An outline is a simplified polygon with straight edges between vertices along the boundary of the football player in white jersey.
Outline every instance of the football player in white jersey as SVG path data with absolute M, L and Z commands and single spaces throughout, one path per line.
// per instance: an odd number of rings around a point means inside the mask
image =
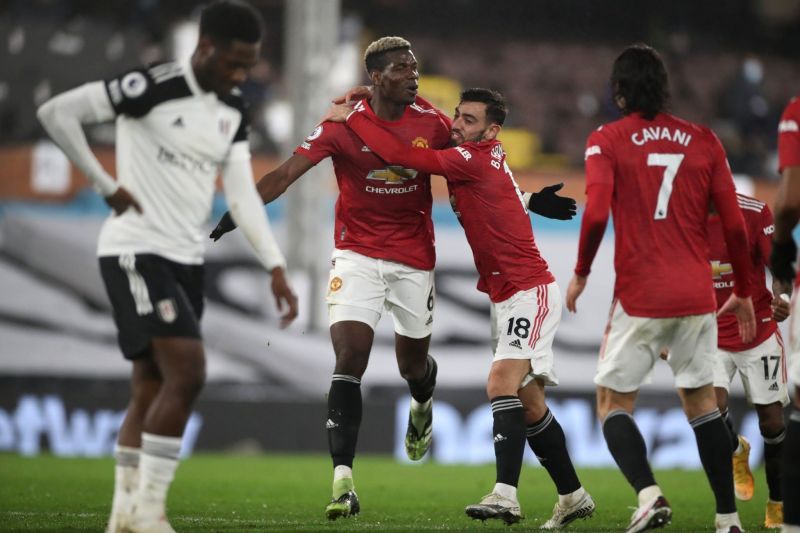
M 173 532 L 165 515 L 165 498 L 176 469 L 183 431 L 205 379 L 205 358 L 199 324 L 203 308 L 203 230 L 210 213 L 216 176 L 220 171 L 230 211 L 272 278 L 272 289 L 285 327 L 297 316 L 297 300 L 286 280 L 284 258 L 276 243 L 254 184 L 247 135 L 247 121 L 236 86 L 243 83 L 260 54 L 261 22 L 257 11 L 239 0 L 221 0 L 202 10 L 198 45 L 190 61 L 133 69 L 111 80 L 91 82 L 54 97 L 39 108 L 38 117 L 53 140 L 88 177 L 114 210 L 101 229 L 98 250 L 101 272 L 112 304 L 121 351 L 133 364 L 130 404 L 118 437 L 115 488 L 108 531 Z M 112 179 L 91 152 L 81 125 L 117 119 L 117 180 Z

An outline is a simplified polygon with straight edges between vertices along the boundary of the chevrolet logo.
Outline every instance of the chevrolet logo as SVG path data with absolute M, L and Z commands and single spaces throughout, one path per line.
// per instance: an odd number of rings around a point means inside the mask
M 403 168 L 402 166 L 389 166 L 383 169 L 373 170 L 367 175 L 367 179 L 383 181 L 389 184 L 399 184 L 411 179 L 415 179 L 418 173 L 416 170 Z
M 712 273 L 712 277 L 715 279 L 721 279 L 723 275 L 728 275 L 732 274 L 732 265 L 729 263 L 722 263 L 719 261 L 711 261 Z

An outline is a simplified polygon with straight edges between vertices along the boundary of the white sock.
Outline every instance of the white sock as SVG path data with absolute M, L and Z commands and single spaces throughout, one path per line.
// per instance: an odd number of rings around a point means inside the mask
M 575 505 L 583 497 L 585 493 L 585 489 L 581 486 L 575 491 L 569 494 L 563 495 L 558 494 L 558 499 L 559 505 L 563 508 L 569 507 Z
M 638 494 L 638 498 L 639 508 L 649 503 L 654 499 L 662 495 L 662 491 L 658 485 L 652 485 L 641 490 Z
M 178 463 L 178 457 L 181 447 L 181 438 L 142 433 L 142 453 L 140 459 L 140 478 L 139 487 L 136 497 L 138 515 L 158 519 L 164 514 L 166 495 L 175 473 Z
M 353 476 L 352 469 L 349 467 L 344 465 L 340 465 L 335 467 L 334 472 L 334 482 L 344 478 L 352 478 Z
M 735 525 L 741 527 L 741 523 L 738 515 L 738 511 L 733 513 L 721 514 L 717 513 L 715 516 L 715 523 L 716 527 L 729 527 Z
M 138 467 L 141 449 L 117 445 L 115 448 L 115 455 L 117 463 L 115 466 L 115 477 L 114 492 L 112 502 L 112 514 L 117 513 L 129 513 L 135 495 L 138 488 L 139 478 L 139 469 Z
M 493 492 L 511 500 L 515 502 L 517 501 L 517 488 L 513 486 L 506 484 L 500 483 L 496 483 Z

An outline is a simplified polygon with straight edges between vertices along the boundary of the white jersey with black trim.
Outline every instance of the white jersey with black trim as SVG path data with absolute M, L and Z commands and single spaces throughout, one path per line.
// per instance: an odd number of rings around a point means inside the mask
M 210 215 L 216 177 L 226 161 L 250 158 L 243 101 L 235 93 L 221 100 L 214 92 L 205 92 L 200 88 L 189 64 L 166 63 L 147 68 L 134 69 L 105 82 L 106 92 L 116 115 L 116 140 L 117 178 L 120 184 L 134 196 L 142 208 L 142 214 L 130 208 L 120 216 L 111 215 L 102 228 L 98 243 L 98 256 L 113 256 L 131 253 L 153 253 L 183 264 L 199 264 L 203 262 L 204 240 L 204 226 Z

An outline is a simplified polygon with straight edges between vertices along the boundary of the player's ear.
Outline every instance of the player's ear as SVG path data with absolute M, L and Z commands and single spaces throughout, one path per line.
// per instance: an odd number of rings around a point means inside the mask
M 380 85 L 381 77 L 382 77 L 381 72 L 382 71 L 377 70 L 373 70 L 369 72 L 369 76 L 373 86 L 376 87 Z
M 495 140 L 500 131 L 502 127 L 495 123 L 488 127 L 484 132 L 483 139 L 489 141 Z

